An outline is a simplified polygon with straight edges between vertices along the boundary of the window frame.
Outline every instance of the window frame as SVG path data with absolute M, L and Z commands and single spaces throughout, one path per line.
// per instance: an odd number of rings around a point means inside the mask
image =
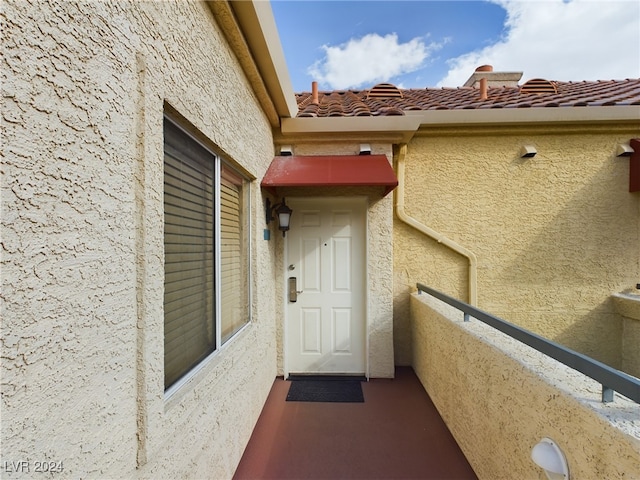
M 165 112 L 163 116 L 163 246 L 166 234 L 164 228 L 166 224 L 164 200 L 165 196 L 166 135 L 164 122 L 169 122 L 187 138 L 205 150 L 213 158 L 213 200 L 212 211 L 213 215 L 214 261 L 212 278 L 214 285 L 214 312 L 215 342 L 214 349 L 195 364 L 182 373 L 170 386 L 164 385 L 164 396 L 166 400 L 187 383 L 233 342 L 236 337 L 252 323 L 252 291 L 251 212 L 251 200 L 252 180 L 242 169 L 237 167 L 229 160 L 216 152 L 215 148 L 198 138 L 193 132 L 198 132 L 194 127 L 186 128 L 186 123 Z M 241 181 L 241 209 L 239 213 L 241 237 L 241 252 L 240 256 L 244 270 L 241 279 L 245 287 L 240 293 L 242 303 L 246 304 L 244 323 L 224 340 L 222 334 L 222 234 L 221 222 L 222 198 L 222 173 L 223 167 Z M 163 313 L 163 372 L 166 367 L 166 353 L 164 349 L 164 336 L 166 317 Z M 166 252 L 163 252 L 163 272 L 166 279 Z M 163 293 L 163 312 L 165 302 Z
M 219 295 L 217 304 L 220 308 L 220 324 L 218 330 L 220 338 L 219 343 L 220 347 L 225 345 L 251 321 L 251 305 L 250 298 L 251 274 L 250 223 L 251 214 L 250 205 L 250 181 L 228 162 L 221 158 L 219 164 L 219 172 L 217 179 L 220 194 L 217 198 L 217 204 L 219 209 L 218 222 L 216 231 L 219 235 L 217 242 L 219 255 L 217 259 L 220 268 L 216 270 L 220 277 L 218 288 Z M 222 224 L 225 217 L 222 212 L 223 204 L 223 194 L 225 189 L 231 189 L 230 184 L 235 185 L 235 180 L 239 186 L 238 203 L 239 213 L 238 236 L 239 263 L 236 265 L 240 272 L 238 278 L 240 283 L 239 290 L 245 292 L 244 297 L 240 297 L 237 305 L 243 306 L 242 313 L 246 320 L 242 323 L 231 322 L 231 330 L 228 334 L 224 329 L 229 325 L 224 323 L 224 301 L 228 292 L 223 284 L 224 279 L 222 275 L 225 270 L 225 261 L 222 257 L 225 249 L 229 244 L 229 239 L 223 240 L 225 229 Z M 223 183 L 228 183 L 224 187 Z

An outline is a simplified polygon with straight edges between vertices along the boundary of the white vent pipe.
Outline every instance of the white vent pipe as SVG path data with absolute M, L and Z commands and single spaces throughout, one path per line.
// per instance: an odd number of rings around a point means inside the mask
M 399 219 L 405 223 L 461 255 L 467 258 L 469 262 L 468 273 L 469 304 L 477 307 L 477 258 L 474 253 L 450 239 L 406 214 L 404 207 L 405 160 L 407 149 L 407 144 L 400 145 L 397 157 L 397 168 L 398 186 L 396 190 L 396 213 Z

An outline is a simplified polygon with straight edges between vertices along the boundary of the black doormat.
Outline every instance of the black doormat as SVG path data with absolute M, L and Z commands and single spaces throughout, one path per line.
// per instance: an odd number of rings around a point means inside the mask
M 364 402 L 364 397 L 361 384 L 361 381 L 366 381 L 365 377 L 338 377 L 316 376 L 291 376 L 287 379 L 291 382 L 286 401 L 311 402 L 330 402 L 353 403 L 360 403 Z

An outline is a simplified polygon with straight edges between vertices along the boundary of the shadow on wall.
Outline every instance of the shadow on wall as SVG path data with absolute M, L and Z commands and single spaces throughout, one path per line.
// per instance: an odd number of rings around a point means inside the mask
M 612 157 L 603 161 L 601 166 L 591 174 L 586 185 L 584 176 L 578 179 L 573 178 L 576 166 L 549 165 L 548 186 L 538 185 L 534 193 L 523 191 L 518 201 L 522 202 L 521 215 L 529 221 L 517 222 L 512 232 L 528 241 L 503 269 L 495 273 L 496 278 L 494 298 L 499 299 L 501 288 L 510 293 L 511 301 L 501 307 L 495 314 L 619 369 L 621 360 L 622 322 L 609 296 L 630 286 L 639 275 L 638 266 L 639 255 L 638 218 L 640 198 L 628 192 L 628 164 Z M 513 301 L 513 285 L 522 285 L 521 302 Z
M 623 328 L 622 317 L 614 310 L 613 301 L 609 298 L 592 310 L 577 317 L 574 323 L 565 328 L 554 340 L 559 343 L 593 358 L 617 369 L 622 370 L 622 342 Z
M 464 301 L 468 301 L 468 260 L 430 238 L 394 218 L 394 300 L 393 305 L 394 333 L 394 358 L 397 366 L 408 366 L 412 364 L 412 346 L 410 312 L 410 294 L 416 291 L 416 283 L 420 282 L 426 284 Z

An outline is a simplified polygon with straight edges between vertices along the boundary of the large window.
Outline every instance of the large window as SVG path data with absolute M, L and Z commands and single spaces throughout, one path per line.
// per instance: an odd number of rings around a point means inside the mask
M 164 307 L 165 390 L 171 387 L 222 345 L 249 321 L 248 296 L 248 209 L 246 180 L 215 154 L 187 133 L 172 120 L 165 116 L 164 131 L 165 286 Z

